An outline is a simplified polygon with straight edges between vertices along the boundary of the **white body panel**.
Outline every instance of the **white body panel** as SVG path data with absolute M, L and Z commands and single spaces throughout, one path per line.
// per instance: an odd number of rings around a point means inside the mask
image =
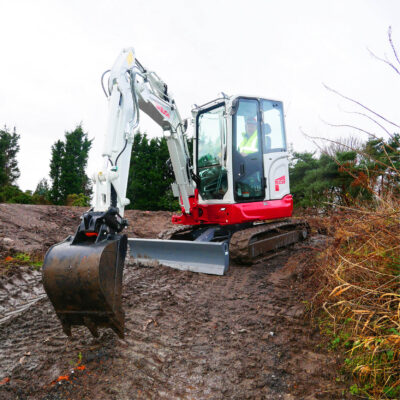
M 275 152 L 269 153 L 263 155 L 264 167 L 264 175 L 266 179 L 266 195 L 265 200 L 274 200 L 283 198 L 285 195 L 290 194 L 289 181 L 288 156 L 287 152 Z

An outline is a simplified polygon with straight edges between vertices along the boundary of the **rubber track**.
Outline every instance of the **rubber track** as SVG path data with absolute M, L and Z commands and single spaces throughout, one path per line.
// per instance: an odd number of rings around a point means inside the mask
M 249 254 L 249 245 L 260 238 L 264 238 L 267 236 L 273 236 L 273 233 L 279 234 L 283 231 L 288 231 L 288 228 L 292 228 L 290 230 L 296 229 L 300 227 L 309 230 L 308 224 L 304 220 L 288 219 L 277 222 L 269 222 L 235 232 L 231 237 L 229 247 L 230 259 L 245 264 L 252 264 L 253 259 Z
M 250 243 L 254 243 L 258 238 L 264 238 L 267 236 L 272 236 L 273 233 L 279 234 L 283 231 L 292 230 L 300 228 L 306 228 L 309 233 L 310 228 L 306 221 L 289 218 L 275 222 L 276 221 L 271 221 L 256 225 L 250 228 L 243 229 L 236 232 L 230 237 L 229 247 L 230 259 L 240 263 L 249 264 L 253 263 L 253 259 L 249 254 L 249 247 Z M 194 226 L 181 225 L 177 225 L 157 235 L 160 239 L 167 240 L 171 239 L 174 234 L 192 230 Z

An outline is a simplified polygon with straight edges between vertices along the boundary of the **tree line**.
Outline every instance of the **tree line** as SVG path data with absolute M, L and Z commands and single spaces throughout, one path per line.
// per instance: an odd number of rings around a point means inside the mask
M 92 193 L 92 184 L 85 171 L 92 142 L 80 123 L 74 130 L 66 131 L 63 140 L 58 140 L 51 146 L 51 157 L 49 167 L 49 173 L 50 181 L 44 178 L 39 181 L 34 191 L 22 191 L 17 184 L 20 173 L 16 157 L 20 149 L 19 142 L 20 137 L 15 128 L 11 130 L 6 127 L 0 130 L 0 202 L 31 204 L 46 204 L 80 206 L 89 206 Z M 127 190 L 127 196 L 132 202 L 126 207 L 144 210 L 175 210 L 179 208 L 177 200 L 172 195 L 171 184 L 174 180 L 174 176 L 168 162 L 169 155 L 166 138 L 148 138 L 146 134 L 138 132 L 134 137 Z
M 389 193 L 398 194 L 399 190 L 400 146 L 400 134 L 394 134 L 387 139 L 371 137 L 365 142 L 349 141 L 347 145 L 344 140 L 334 142 L 329 146 L 322 149 L 319 155 L 314 152 L 293 152 L 291 156 L 290 171 L 290 182 L 295 206 L 302 207 L 330 208 L 336 205 L 348 206 L 356 203 L 374 200 L 377 195 L 382 197 Z
M 372 137 L 363 143 L 356 141 L 336 142 L 325 148 L 318 154 L 314 152 L 291 152 L 290 173 L 290 181 L 295 207 L 329 208 L 338 205 L 349 205 L 355 202 L 372 200 L 375 192 L 383 195 L 390 191 L 398 192 L 400 161 L 400 134 L 394 134 L 388 140 Z M 16 157 L 20 149 L 19 142 L 20 137 L 15 128 L 11 130 L 6 127 L 0 130 L 0 202 L 35 204 L 44 204 L 89 206 L 92 193 L 92 184 L 85 171 L 92 142 L 80 124 L 74 130 L 66 131 L 63 140 L 58 140 L 51 146 L 51 158 L 49 166 L 49 181 L 45 178 L 41 179 L 34 191 L 22 191 L 16 183 L 20 173 Z M 131 201 L 127 209 L 156 210 L 179 210 L 178 201 L 173 196 L 170 186 L 174 179 L 173 173 L 168 164 L 169 155 L 166 138 L 148 138 L 146 134 L 138 132 L 134 135 L 127 190 L 127 196 Z
M 87 165 L 88 155 L 92 141 L 88 139 L 88 134 L 84 132 L 82 126 L 78 125 L 74 130 L 65 132 L 65 140 L 59 140 L 51 147 L 51 157 L 49 169 L 50 183 L 45 177 L 39 181 L 34 192 L 30 190 L 22 191 L 17 184 L 20 173 L 16 157 L 20 149 L 19 142 L 20 137 L 15 128 L 11 131 L 6 126 L 0 130 L 0 202 L 31 204 L 82 205 L 89 205 L 91 190 L 91 184 L 85 173 L 85 169 Z

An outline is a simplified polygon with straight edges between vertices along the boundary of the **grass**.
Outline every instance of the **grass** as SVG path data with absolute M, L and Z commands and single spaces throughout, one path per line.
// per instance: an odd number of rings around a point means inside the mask
M 19 266 L 24 265 L 29 266 L 36 270 L 41 270 L 43 263 L 43 257 L 37 255 L 33 255 L 26 253 L 19 252 L 14 254 L 4 257 L 0 261 L 0 274 L 7 274 Z
M 14 257 L 14 258 L 18 264 L 28 265 L 32 266 L 35 270 L 40 270 L 43 264 L 43 260 L 37 256 L 32 255 L 25 253 L 17 253 Z

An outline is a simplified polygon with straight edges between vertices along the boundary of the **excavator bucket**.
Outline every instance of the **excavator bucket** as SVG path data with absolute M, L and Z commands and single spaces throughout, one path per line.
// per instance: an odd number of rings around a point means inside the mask
M 124 314 L 121 304 L 121 298 L 123 267 L 127 249 L 127 237 L 123 235 L 114 235 L 97 243 L 92 241 L 82 242 L 77 244 L 70 238 L 51 247 L 45 257 L 43 267 L 43 284 L 46 292 L 55 309 L 56 313 L 62 324 L 63 330 L 67 335 L 71 336 L 71 325 L 85 325 L 96 338 L 98 334 L 97 327 L 110 327 L 122 338 L 124 334 Z

